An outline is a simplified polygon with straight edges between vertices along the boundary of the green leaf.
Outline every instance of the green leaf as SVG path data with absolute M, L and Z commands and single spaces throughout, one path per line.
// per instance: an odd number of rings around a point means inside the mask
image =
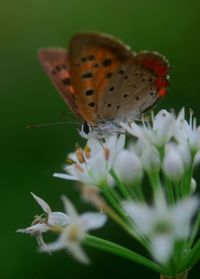
M 136 263 L 138 263 L 151 269 L 159 273 L 162 273 L 162 269 L 159 265 L 139 254 L 128 249 L 124 247 L 109 241 L 93 236 L 89 235 L 86 235 L 84 242 L 87 246 L 94 247 L 94 248 L 109 252 L 110 253 L 120 256 Z

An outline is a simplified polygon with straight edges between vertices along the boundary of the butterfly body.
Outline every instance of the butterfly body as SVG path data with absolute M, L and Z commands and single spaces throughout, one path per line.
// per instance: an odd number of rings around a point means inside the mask
M 81 136 L 102 138 L 115 133 L 122 133 L 123 129 L 120 125 L 121 122 L 129 122 L 135 120 L 144 112 L 154 105 L 167 91 L 169 66 L 167 60 L 157 53 L 144 51 L 137 53 L 133 52 L 125 45 L 120 41 L 108 35 L 97 33 L 77 33 L 71 40 L 68 50 L 57 48 L 40 49 L 39 58 L 43 67 L 65 101 L 71 109 L 83 122 L 88 124 L 88 127 L 83 125 L 80 131 Z

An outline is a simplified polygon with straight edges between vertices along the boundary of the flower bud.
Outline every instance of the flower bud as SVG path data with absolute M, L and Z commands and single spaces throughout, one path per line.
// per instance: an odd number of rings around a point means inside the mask
M 188 141 L 192 151 L 194 152 L 198 152 L 200 149 L 200 128 L 198 127 L 195 131 L 191 131 L 190 134 L 190 138 L 189 136 Z
M 200 151 L 199 151 L 195 154 L 194 161 L 194 166 L 196 166 L 200 164 Z
M 193 194 L 196 190 L 197 184 L 195 179 L 193 177 L 191 180 L 191 194 Z
M 155 133 L 156 145 L 158 146 L 162 146 L 165 144 L 172 138 L 173 134 L 173 128 L 174 118 L 173 114 L 168 112 L 165 110 L 161 110 L 155 117 L 153 121 L 153 130 Z
M 169 179 L 175 183 L 179 182 L 181 179 L 184 173 L 184 166 L 183 161 L 180 155 L 180 154 L 175 146 L 171 144 L 170 146 L 170 144 L 166 147 L 165 156 L 163 162 L 163 171 L 164 173 L 168 178 Z
M 187 168 L 190 166 L 192 158 L 191 160 L 191 152 L 188 145 L 184 143 L 181 143 L 177 145 L 177 150 L 182 159 L 184 167 Z
M 122 181 L 124 183 L 127 185 L 132 185 L 135 183 L 136 183 L 140 182 L 143 176 L 143 172 L 142 165 L 140 160 L 137 156 L 133 151 L 123 150 L 121 151 L 120 151 L 116 159 L 114 167 L 114 172 L 115 170 L 116 174 Z
M 159 172 L 160 168 L 160 163 L 161 165 L 160 159 L 160 155 L 156 148 L 149 146 L 144 151 L 142 155 L 142 160 L 143 166 L 146 172 L 150 174 L 150 173 Z

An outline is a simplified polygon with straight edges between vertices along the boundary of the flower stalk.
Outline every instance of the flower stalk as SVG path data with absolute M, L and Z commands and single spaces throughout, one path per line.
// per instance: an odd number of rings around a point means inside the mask
M 185 271 L 185 272 L 178 274 L 174 276 L 162 275 L 161 273 L 160 278 L 161 279 L 187 279 L 188 277 L 188 272 L 190 271 Z

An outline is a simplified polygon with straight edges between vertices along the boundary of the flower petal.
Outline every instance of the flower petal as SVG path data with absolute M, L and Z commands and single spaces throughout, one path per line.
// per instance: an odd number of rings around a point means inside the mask
M 190 223 L 192 218 L 197 210 L 199 206 L 199 199 L 196 197 L 192 197 L 190 198 L 184 199 L 178 203 L 176 205 L 172 210 L 172 216 L 175 226 L 175 228 L 176 236 L 180 238 L 184 238 L 188 237 L 191 228 L 191 224 Z
M 65 225 L 69 224 L 70 220 L 69 216 L 61 212 L 53 212 L 49 214 L 48 219 L 48 224 L 52 226 L 67 226 Z
M 78 181 L 79 179 L 77 177 L 70 175 L 62 173 L 54 173 L 53 176 L 56 177 L 61 178 L 67 180 Z
M 82 248 L 78 243 L 72 243 L 66 247 L 68 252 L 72 255 L 75 259 L 84 264 L 89 264 L 90 262 L 90 260 Z
M 158 262 L 162 263 L 166 263 L 169 259 L 173 252 L 174 239 L 173 236 L 172 236 L 168 234 L 162 234 L 158 235 L 155 235 L 154 238 L 151 239 L 151 245 L 150 249 L 153 256 Z
M 78 214 L 75 208 L 71 202 L 66 196 L 63 196 L 61 197 L 64 205 L 65 211 L 69 217 L 71 220 L 72 218 L 71 222 L 74 219 L 78 218 Z
M 48 249 L 46 243 L 44 241 L 42 234 L 40 234 L 36 236 L 36 238 L 38 245 L 40 249 L 44 247 L 45 250 L 46 248 L 46 250 L 51 256 L 51 253 Z
M 85 213 L 80 216 L 80 224 L 85 230 L 86 231 L 100 228 L 101 227 L 104 225 L 107 219 L 106 215 L 104 214 L 97 213 L 93 213 L 87 212 L 89 213 Z
M 143 234 L 147 234 L 151 231 L 154 224 L 153 219 L 154 221 L 154 214 L 152 214 L 152 212 L 151 208 L 143 204 L 141 204 L 133 202 L 123 202 L 122 205 L 125 210 L 130 218 L 132 219 L 134 224 L 139 232 Z
M 42 223 L 38 223 L 38 224 L 33 225 L 24 229 L 18 229 L 17 232 L 26 233 L 32 235 L 37 235 L 39 233 L 43 233 L 49 230 L 49 226 L 46 224 Z
M 51 213 L 51 208 L 49 206 L 44 200 L 37 196 L 33 193 L 31 193 L 33 197 L 39 205 L 40 205 L 44 212 L 48 214 Z
M 41 252 L 52 252 L 62 250 L 64 247 L 65 249 L 65 244 L 63 242 L 59 237 L 58 240 L 55 241 L 51 243 L 44 245 L 46 246 L 41 246 L 40 249 Z

